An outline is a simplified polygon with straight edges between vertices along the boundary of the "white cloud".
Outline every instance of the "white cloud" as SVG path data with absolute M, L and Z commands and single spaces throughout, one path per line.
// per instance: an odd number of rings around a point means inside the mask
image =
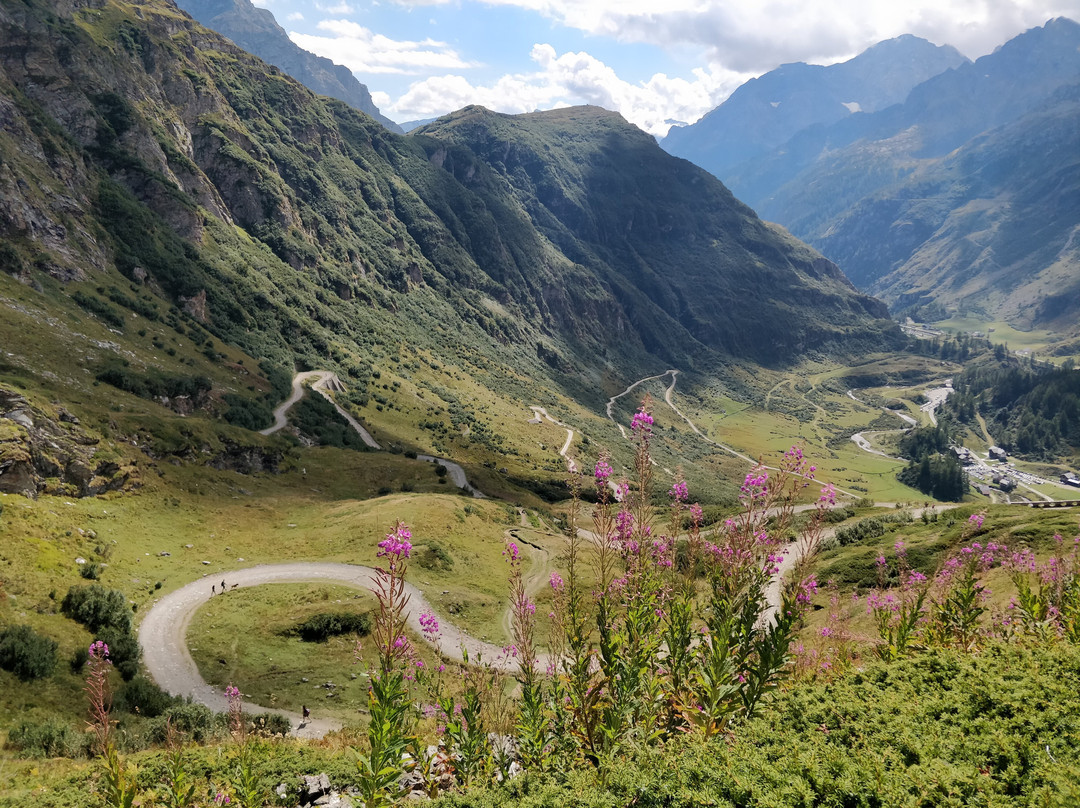
M 361 74 L 392 73 L 406 74 L 470 68 L 476 66 L 463 59 L 446 43 L 430 39 L 419 41 L 394 40 L 374 32 L 352 21 L 340 19 L 321 21 L 317 27 L 328 35 L 315 35 L 290 32 L 289 36 L 300 47 L 344 65 Z
M 654 135 L 663 136 L 672 121 L 692 122 L 714 107 L 749 76 L 720 70 L 695 70 L 693 81 L 658 73 L 645 82 L 634 84 L 620 79 L 612 68 L 585 52 L 558 54 L 550 44 L 536 44 L 531 55 L 538 68 L 536 72 L 503 76 L 489 86 L 475 86 L 461 75 L 436 76 L 415 83 L 394 103 L 379 103 L 380 109 L 398 120 L 425 118 L 444 114 L 470 104 L 478 104 L 500 112 L 519 113 L 575 104 L 592 104 L 619 112 L 628 120 Z
M 986 53 L 1023 30 L 1037 26 L 1056 16 L 1080 16 L 1078 0 L 823 0 L 663 0 L 496 0 L 480 0 L 483 4 L 511 6 L 533 10 L 558 23 L 592 35 L 609 37 L 619 41 L 650 43 L 674 52 L 693 46 L 704 49 L 710 61 L 732 70 L 761 73 L 789 61 L 832 62 L 851 57 L 881 40 L 910 32 L 939 44 L 951 44 L 973 58 Z M 396 0 L 401 5 L 432 5 L 431 0 Z
M 316 8 L 321 11 L 331 14 L 341 16 L 355 14 L 355 8 L 351 6 L 345 1 L 330 5 L 316 3 Z
M 295 22 L 304 20 L 304 15 L 300 12 L 292 12 L 287 15 L 286 20 L 291 22 Z

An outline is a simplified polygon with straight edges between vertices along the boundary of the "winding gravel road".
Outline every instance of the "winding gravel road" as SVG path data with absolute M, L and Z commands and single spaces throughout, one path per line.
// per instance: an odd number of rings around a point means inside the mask
M 353 428 L 368 447 L 377 450 L 382 448 L 364 427 L 349 413 L 339 406 L 326 390 L 331 389 L 344 389 L 344 386 L 333 371 L 320 370 L 297 373 L 293 378 L 291 395 L 273 411 L 274 425 L 259 432 L 265 436 L 272 434 L 287 426 L 287 411 L 301 399 L 304 393 L 303 384 L 310 379 L 315 379 L 311 389 L 322 395 Z
M 218 712 L 228 710 L 227 701 L 221 689 L 208 685 L 201 676 L 185 642 L 187 631 L 194 613 L 212 597 L 205 584 L 215 582 L 219 576 L 229 584 L 242 588 L 271 583 L 294 582 L 327 582 L 371 590 L 376 570 L 367 566 L 325 562 L 297 562 L 262 565 L 220 573 L 194 581 L 166 595 L 151 607 L 140 625 L 138 635 L 144 662 L 150 675 L 161 688 L 174 695 L 188 697 Z M 432 645 L 444 658 L 463 661 L 463 648 L 473 662 L 479 658 L 508 672 L 516 669 L 516 661 L 503 659 L 501 647 L 475 638 L 440 617 L 421 591 L 407 582 L 404 589 L 409 594 L 408 625 L 418 636 L 423 636 L 419 620 L 420 613 L 437 615 L 442 635 Z M 311 719 L 305 725 L 301 715 L 244 701 L 244 712 L 268 712 L 285 716 L 293 722 L 295 736 L 317 738 L 341 727 L 340 723 L 323 719 Z M 546 656 L 537 663 L 543 668 L 550 662 Z

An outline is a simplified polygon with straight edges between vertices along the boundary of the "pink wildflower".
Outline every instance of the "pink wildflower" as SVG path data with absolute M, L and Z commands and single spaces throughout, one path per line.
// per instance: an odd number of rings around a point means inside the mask
M 654 420 L 651 414 L 647 411 L 643 405 L 631 419 L 631 431 L 636 434 L 639 433 L 647 435 L 651 433 Z
M 609 479 L 613 473 L 613 469 L 606 456 L 601 456 L 597 461 L 594 468 L 594 477 L 597 488 L 602 489 L 606 487 Z

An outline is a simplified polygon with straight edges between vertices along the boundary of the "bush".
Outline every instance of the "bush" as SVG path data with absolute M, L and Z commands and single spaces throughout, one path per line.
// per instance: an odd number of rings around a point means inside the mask
M 104 641 L 109 647 L 111 661 L 126 682 L 131 680 L 138 671 L 140 651 L 136 637 L 132 630 L 131 610 L 123 593 L 117 590 L 108 590 L 98 584 L 71 587 L 61 603 L 61 612 L 66 616 L 82 624 L 93 634 L 95 639 Z
M 370 614 L 364 613 L 336 612 L 338 613 L 322 613 L 314 615 L 292 628 L 289 633 L 296 635 L 306 642 L 321 642 L 326 640 L 330 637 L 346 634 L 357 634 L 365 637 L 370 632 L 372 623 Z
M 100 564 L 90 562 L 80 566 L 79 569 L 81 577 L 88 580 L 98 580 L 102 569 Z
M 69 666 L 73 674 L 80 675 L 89 659 L 88 647 L 79 646 L 73 653 L 69 661 Z
M 248 717 L 249 722 L 253 724 L 257 731 L 270 735 L 277 735 L 288 736 L 292 729 L 292 723 L 286 716 L 270 713 L 260 713 Z
M 147 718 L 154 718 L 163 714 L 178 701 L 161 689 L 156 683 L 141 675 L 136 675 L 118 690 L 114 700 L 114 709 L 121 711 L 141 715 Z
M 29 681 L 49 676 L 55 670 L 57 643 L 51 639 L 37 634 L 29 625 L 17 625 L 0 632 L 0 668 L 15 674 L 21 681 Z
M 131 612 L 123 593 L 117 590 L 108 590 L 97 584 L 71 587 L 61 603 L 61 613 L 85 626 L 92 634 L 106 627 L 123 628 L 126 632 L 131 626 Z
M 219 719 L 209 708 L 203 705 L 189 702 L 178 702 L 168 709 L 152 723 L 149 738 L 156 743 L 163 743 L 167 740 L 169 725 L 175 731 L 183 734 L 196 743 L 203 743 L 211 737 L 219 723 L 224 727 L 224 718 Z
M 417 564 L 424 569 L 447 571 L 453 568 L 454 561 L 448 550 L 436 541 L 429 541 L 424 548 L 420 550 L 417 556 Z
M 24 720 L 10 730 L 8 737 L 8 746 L 17 750 L 29 757 L 76 757 L 84 754 L 88 751 L 89 736 L 79 732 L 59 719 L 52 718 L 44 721 L 32 720 Z
M 131 631 L 130 626 L 126 629 L 110 627 L 104 628 L 95 633 L 95 639 L 104 641 L 109 647 L 109 658 L 124 681 L 130 681 L 138 672 L 138 662 L 141 654 L 136 635 Z

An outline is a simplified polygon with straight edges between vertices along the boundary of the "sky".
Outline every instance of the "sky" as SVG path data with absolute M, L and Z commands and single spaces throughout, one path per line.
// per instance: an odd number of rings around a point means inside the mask
M 346 66 L 368 87 L 381 113 L 398 122 L 432 118 L 474 103 L 502 112 L 517 113 L 588 103 L 617 111 L 644 130 L 661 138 L 673 122 L 691 123 L 720 104 L 739 85 L 786 62 L 830 64 L 847 60 L 879 41 L 910 33 L 938 44 L 950 44 L 974 60 L 1018 34 L 1060 15 L 1080 21 L 1080 0 L 485 0 L 330 0 L 253 0 L 269 10 L 299 46 Z

